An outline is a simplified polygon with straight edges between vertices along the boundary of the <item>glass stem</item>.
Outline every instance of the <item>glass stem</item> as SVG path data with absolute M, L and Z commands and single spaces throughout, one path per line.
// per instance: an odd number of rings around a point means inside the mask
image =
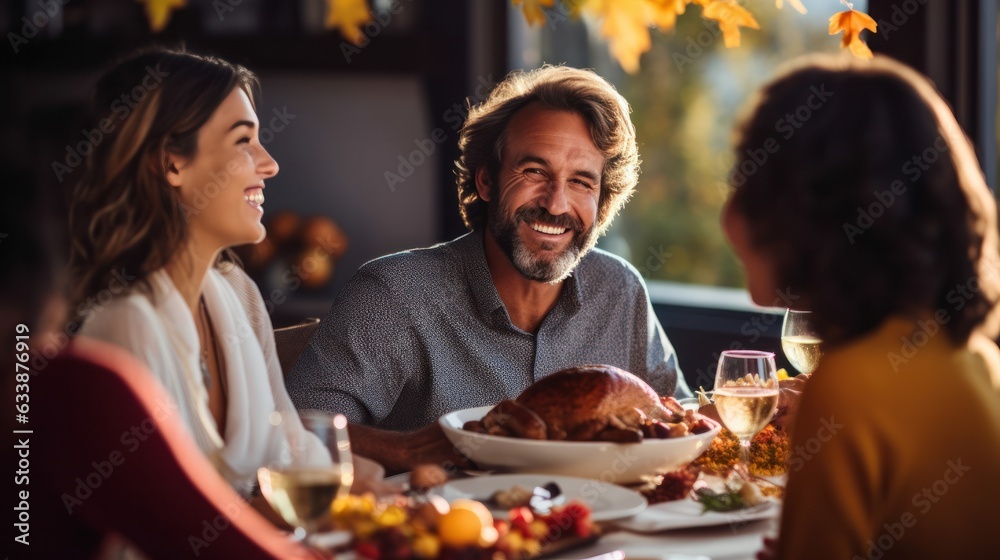
M 744 474 L 748 477 L 751 477 L 750 468 L 750 457 L 751 439 L 740 439 L 740 463 L 746 469 Z

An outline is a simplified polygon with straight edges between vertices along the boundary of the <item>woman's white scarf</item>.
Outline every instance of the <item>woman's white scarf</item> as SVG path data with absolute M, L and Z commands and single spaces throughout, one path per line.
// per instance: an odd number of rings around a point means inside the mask
M 202 291 L 215 334 L 225 377 L 227 401 L 225 439 L 221 435 L 208 407 L 208 392 L 202 379 L 200 346 L 194 319 L 188 307 L 165 271 L 156 272 L 150 279 L 156 293 L 154 305 L 181 366 L 177 373 L 182 377 L 173 389 L 175 399 L 189 403 L 185 420 L 199 446 L 238 492 L 247 495 L 253 487 L 258 467 L 282 468 L 307 461 L 321 460 L 327 452 L 319 440 L 305 430 L 288 396 L 276 355 L 265 356 L 255 331 L 232 285 L 213 267 L 205 277 Z

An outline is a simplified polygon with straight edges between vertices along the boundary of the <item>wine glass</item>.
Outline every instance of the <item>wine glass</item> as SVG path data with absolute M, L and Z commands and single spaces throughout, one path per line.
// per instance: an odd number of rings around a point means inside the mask
M 315 441 L 311 446 L 292 438 L 291 442 L 295 457 L 290 466 L 261 467 L 258 471 L 258 480 L 262 495 L 275 511 L 293 528 L 296 540 L 305 541 L 307 537 L 329 523 L 331 506 L 336 499 L 345 496 L 349 491 L 354 479 L 354 470 L 347 429 L 347 419 L 343 414 L 332 415 L 317 411 L 301 412 L 301 420 L 306 432 L 303 437 L 315 437 L 325 445 L 328 454 L 316 449 Z
M 811 374 L 818 366 L 822 356 L 821 341 L 811 322 L 812 312 L 787 309 L 782 326 L 781 341 L 783 351 L 791 364 L 802 374 Z
M 740 464 L 749 477 L 749 449 L 752 438 L 767 425 L 775 411 L 779 396 L 774 353 L 748 350 L 728 350 L 722 352 L 718 363 L 714 394 L 714 400 L 720 418 L 727 428 L 740 439 L 741 457 Z

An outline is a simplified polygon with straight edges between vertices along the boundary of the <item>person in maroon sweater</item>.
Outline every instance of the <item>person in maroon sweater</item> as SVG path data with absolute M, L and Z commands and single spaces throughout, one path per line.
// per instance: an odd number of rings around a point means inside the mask
M 196 446 L 176 415 L 176 406 L 142 364 L 125 351 L 111 345 L 79 336 L 32 381 L 32 419 L 37 446 L 31 446 L 39 482 L 31 486 L 40 495 L 31 502 L 38 519 L 32 530 L 37 539 L 32 545 L 46 558 L 80 557 L 85 551 L 99 551 L 109 535 L 119 535 L 150 558 L 284 558 L 309 557 L 244 501 L 219 475 Z
M 12 558 L 96 558 L 126 542 L 149 558 L 310 558 L 315 554 L 293 543 L 260 515 L 225 482 L 196 446 L 175 412 L 176 406 L 146 368 L 128 353 L 104 343 L 79 337 L 60 348 L 66 324 L 61 261 L 52 218 L 38 202 L 52 198 L 30 177 L 0 162 L 0 173 L 8 186 L 5 205 L 0 205 L 0 223 L 5 236 L 0 248 L 0 330 L 9 349 L 21 333 L 32 352 L 24 357 L 9 350 L 0 355 L 6 375 L 4 403 L 27 402 L 26 424 L 8 424 L 8 435 L 19 429 L 31 432 L 13 434 L 11 464 L 16 466 L 22 458 L 28 463 L 22 474 L 10 478 L 13 504 L 24 502 L 23 527 L 15 525 L 9 551 Z M 18 379 L 16 364 L 23 362 L 31 367 L 31 373 Z

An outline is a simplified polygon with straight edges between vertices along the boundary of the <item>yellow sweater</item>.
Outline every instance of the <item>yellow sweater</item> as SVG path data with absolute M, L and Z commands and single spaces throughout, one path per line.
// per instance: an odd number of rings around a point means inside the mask
M 976 334 L 965 347 L 956 347 L 933 317 L 921 322 L 892 318 L 866 337 L 829 352 L 806 386 L 793 432 L 788 483 L 777 552 L 778 559 L 1000 558 L 1000 353 L 994 343 Z

